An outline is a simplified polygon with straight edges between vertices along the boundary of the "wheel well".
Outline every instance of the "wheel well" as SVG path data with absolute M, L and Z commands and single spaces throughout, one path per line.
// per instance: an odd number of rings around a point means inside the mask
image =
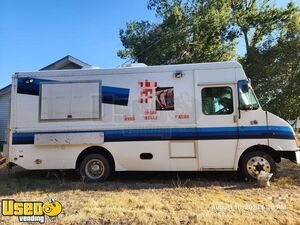
M 115 170 L 115 162 L 113 157 L 109 151 L 103 147 L 97 146 L 92 146 L 83 150 L 79 155 L 76 161 L 76 169 L 79 169 L 81 163 L 85 157 L 91 154 L 100 154 L 107 158 L 111 166 L 113 171 Z
M 250 152 L 255 151 L 262 151 L 267 153 L 273 158 L 276 163 L 279 163 L 281 160 L 280 156 L 277 151 L 276 151 L 272 148 L 268 146 L 264 145 L 254 145 L 256 146 L 252 146 L 245 150 L 242 154 L 239 159 L 239 161 L 238 165 L 240 165 L 241 160 L 244 156 Z

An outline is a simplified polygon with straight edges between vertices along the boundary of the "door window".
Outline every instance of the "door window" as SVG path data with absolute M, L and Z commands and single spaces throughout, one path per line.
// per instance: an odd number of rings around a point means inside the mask
M 232 114 L 233 112 L 233 100 L 232 89 L 229 87 L 210 87 L 208 88 L 203 88 L 202 91 L 202 110 L 205 115 L 221 115 Z

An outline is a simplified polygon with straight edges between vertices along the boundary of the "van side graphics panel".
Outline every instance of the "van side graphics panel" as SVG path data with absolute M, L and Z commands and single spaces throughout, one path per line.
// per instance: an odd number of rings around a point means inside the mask
M 132 129 L 108 130 L 86 131 L 75 131 L 53 132 L 20 133 L 13 133 L 13 144 L 34 144 L 34 138 L 35 134 L 52 134 L 67 133 L 104 132 L 104 142 L 138 141 L 169 140 L 210 140 L 233 139 L 258 139 L 262 138 L 285 139 L 294 139 L 294 135 L 292 131 L 289 127 L 279 126 L 256 126 L 254 127 L 248 126 L 242 127 L 231 127 L 197 128 L 167 128 L 145 129 Z M 236 132 L 238 128 L 240 132 Z
M 127 106 L 128 105 L 129 93 L 130 90 L 127 88 L 114 87 L 106 86 L 102 86 L 102 103 L 110 104 Z M 39 96 L 40 88 L 40 83 L 43 82 L 56 82 L 58 81 L 33 78 L 18 78 L 18 86 L 17 93 L 22 94 L 32 95 Z
M 87 144 L 89 145 L 103 143 L 104 141 L 104 134 L 101 132 L 95 132 L 91 133 L 66 133 L 46 134 L 35 134 L 34 137 L 34 144 L 37 145 L 43 146 L 48 145 L 70 145 Z

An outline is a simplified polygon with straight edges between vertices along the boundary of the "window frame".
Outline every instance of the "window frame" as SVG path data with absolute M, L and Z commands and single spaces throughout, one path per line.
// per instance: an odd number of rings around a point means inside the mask
M 40 82 L 39 87 L 39 122 L 52 122 L 67 121 L 86 120 L 101 120 L 102 118 L 102 80 L 78 80 L 76 81 L 52 81 Z M 98 83 L 99 85 L 99 117 L 95 118 L 71 118 L 53 119 L 43 119 L 41 118 L 42 106 L 42 88 L 43 84 L 72 84 L 75 83 Z
M 233 88 L 229 86 L 212 86 L 206 87 L 208 86 L 201 88 L 201 111 L 204 116 L 225 116 L 234 114 L 235 110 L 234 97 Z M 214 88 L 230 88 L 231 93 L 230 91 L 230 93 L 232 102 L 233 109 L 231 113 L 225 114 L 207 114 L 204 112 L 203 101 L 204 103 L 203 98 L 203 91 L 204 89 L 208 89 L 211 88 L 209 89 Z

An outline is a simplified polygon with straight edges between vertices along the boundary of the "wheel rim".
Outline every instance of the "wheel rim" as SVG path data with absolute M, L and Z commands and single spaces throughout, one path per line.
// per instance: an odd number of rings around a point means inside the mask
M 98 159 L 90 159 L 92 160 L 88 161 L 85 167 L 85 174 L 91 179 L 98 179 L 102 177 L 105 171 L 105 167 L 102 161 Z
M 271 166 L 269 162 L 264 158 L 259 156 L 255 156 L 255 157 L 250 158 L 247 163 L 247 171 L 252 177 L 257 178 L 257 176 L 260 172 L 262 170 L 266 172 L 271 172 Z

